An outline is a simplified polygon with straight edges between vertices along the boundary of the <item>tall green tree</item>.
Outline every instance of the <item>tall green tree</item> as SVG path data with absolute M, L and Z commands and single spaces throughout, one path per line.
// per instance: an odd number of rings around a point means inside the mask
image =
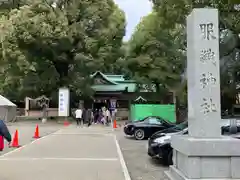
M 236 87 L 239 83 L 239 49 L 240 45 L 239 34 L 239 29 L 240 25 L 239 20 L 239 11 L 236 11 L 236 2 L 225 0 L 205 0 L 201 1 L 189 0 L 152 0 L 153 6 L 153 12 L 142 20 L 139 24 L 129 43 L 129 52 L 128 57 L 125 63 L 131 72 L 133 77 L 141 82 L 150 83 L 162 84 L 165 88 L 170 89 L 186 97 L 185 89 L 186 81 L 180 81 L 183 72 L 185 68 L 186 56 L 186 36 L 185 32 L 187 15 L 191 12 L 192 8 L 211 7 L 218 8 L 220 13 L 219 19 L 220 23 L 220 38 L 221 90 L 222 94 L 231 102 L 228 104 L 234 104 L 236 99 Z M 229 105 L 227 109 L 231 109 Z
M 169 26 L 165 26 L 165 18 L 160 16 L 157 12 L 153 11 L 151 14 L 143 18 L 141 22 L 138 25 L 129 43 L 129 55 L 126 64 L 128 68 L 132 73 L 132 75 L 138 82 L 147 84 L 154 83 L 158 89 L 162 88 L 168 90 L 172 90 L 178 81 L 179 83 L 181 79 L 181 73 L 183 72 L 184 62 L 184 51 L 181 49 L 183 32 L 182 26 L 179 24 L 175 24 L 174 28 L 170 28 Z
M 37 96 L 43 94 L 50 95 L 55 92 L 57 92 L 57 88 L 64 86 L 68 86 L 79 95 L 90 95 L 93 93 L 90 88 L 91 82 L 89 75 L 97 70 L 106 71 L 114 71 L 113 65 L 120 55 L 120 51 L 122 39 L 125 33 L 125 20 L 124 13 L 116 6 L 112 0 L 107 0 L 99 1 L 93 0 L 89 1 L 85 0 L 80 1 L 74 0 L 66 1 L 60 0 L 55 3 L 50 1 L 40 0 L 36 0 L 31 3 L 12 10 L 9 15 L 4 17 L 2 28 L 3 33 L 2 50 L 1 56 L 5 65 L 3 73 L 10 77 L 17 77 L 8 82 L 6 78 L 0 78 L 4 85 L 0 88 L 4 93 L 11 92 L 9 90 L 13 86 L 19 90 L 18 94 L 14 93 L 16 98 L 21 94 L 21 98 L 26 95 Z
M 238 8 L 239 6 L 239 2 L 235 0 L 204 0 L 200 1 L 194 0 L 170 0 L 166 1 L 162 0 L 152 0 L 154 5 L 154 9 L 158 14 L 159 17 L 165 17 L 166 21 L 166 26 L 173 28 L 174 24 L 178 23 L 185 26 L 185 21 L 186 17 L 190 12 L 192 8 L 198 8 L 211 7 L 218 8 L 219 12 L 220 32 L 220 52 L 221 86 L 222 100 L 222 106 L 227 106 L 223 108 L 226 109 L 231 110 L 233 106 L 231 105 L 235 104 L 237 91 L 236 90 L 237 85 L 239 85 L 239 61 L 240 63 L 239 54 L 240 42 L 239 35 L 240 31 L 239 26 L 240 28 L 239 18 L 240 12 Z

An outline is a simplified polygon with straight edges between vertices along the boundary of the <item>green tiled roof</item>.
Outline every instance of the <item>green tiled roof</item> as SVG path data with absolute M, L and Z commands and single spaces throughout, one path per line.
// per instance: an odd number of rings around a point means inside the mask
M 104 74 L 99 71 L 98 71 L 91 75 L 92 79 L 93 78 L 99 74 L 101 76 L 103 76 L 101 77 L 112 84 L 118 84 L 109 78 Z
M 93 85 L 92 88 L 96 91 L 106 91 L 104 92 L 109 91 L 122 91 L 126 90 L 127 87 L 128 92 L 135 92 L 136 88 L 136 84 L 134 83 L 125 83 L 127 84 L 123 83 L 125 84 L 109 85 Z
M 104 92 L 109 91 L 123 91 L 127 89 L 128 92 L 135 92 L 136 88 L 136 83 L 132 80 L 125 80 L 123 75 L 108 75 L 104 74 L 99 71 L 98 71 L 93 74 L 90 76 L 94 78 L 97 75 L 101 75 L 103 79 L 104 79 L 110 83 L 106 85 L 93 85 L 92 88 L 96 91 L 100 91 Z
M 113 81 L 118 82 L 124 82 L 125 80 L 123 75 L 105 75 L 107 78 Z

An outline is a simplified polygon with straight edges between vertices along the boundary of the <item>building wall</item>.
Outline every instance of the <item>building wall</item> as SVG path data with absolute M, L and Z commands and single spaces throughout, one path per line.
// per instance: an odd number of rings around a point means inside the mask
M 129 109 L 127 108 L 118 108 L 117 111 L 116 116 L 116 120 L 128 120 L 129 118 Z

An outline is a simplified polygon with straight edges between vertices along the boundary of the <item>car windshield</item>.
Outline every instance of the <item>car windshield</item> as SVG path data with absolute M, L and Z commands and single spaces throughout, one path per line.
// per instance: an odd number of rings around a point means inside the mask
M 187 121 L 185 121 L 173 127 L 160 131 L 157 132 L 152 136 L 156 137 L 154 136 L 159 136 L 163 133 L 170 133 L 175 132 L 182 131 L 188 127 L 188 125 Z
M 160 118 L 158 117 L 153 116 L 150 116 L 146 117 L 138 121 L 147 121 L 145 122 L 149 123 L 149 121 L 160 121 Z
M 139 121 L 143 121 L 148 120 L 149 117 L 144 117 L 144 118 L 137 120 Z
M 162 122 L 159 118 L 155 117 L 151 117 L 148 119 L 148 123 L 151 124 L 162 124 Z
M 147 118 L 141 118 L 143 119 L 138 119 L 130 121 L 128 122 L 145 122 L 143 121 L 147 120 Z

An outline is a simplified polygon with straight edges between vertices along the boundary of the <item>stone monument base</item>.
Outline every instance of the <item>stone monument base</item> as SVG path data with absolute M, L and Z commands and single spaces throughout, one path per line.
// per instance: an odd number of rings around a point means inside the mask
M 197 179 L 212 180 L 216 179 L 221 180 L 229 180 L 233 179 L 236 180 L 240 180 L 240 140 L 235 138 L 222 136 L 218 138 L 196 138 L 188 136 L 181 135 L 172 137 L 171 144 L 174 150 L 173 155 L 173 166 L 170 166 L 169 171 L 165 172 L 171 180 L 193 180 Z

